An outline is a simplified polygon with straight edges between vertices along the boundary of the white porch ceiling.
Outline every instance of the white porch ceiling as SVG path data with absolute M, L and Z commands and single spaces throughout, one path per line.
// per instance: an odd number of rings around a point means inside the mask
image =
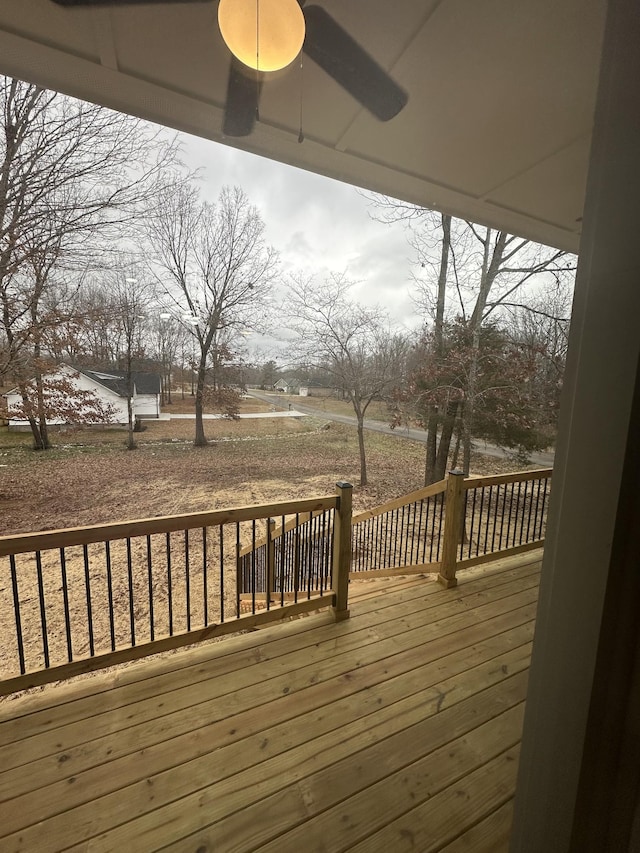
M 305 60 L 302 83 L 304 143 L 298 144 L 301 80 L 299 70 L 292 67 L 264 84 L 260 106 L 260 120 L 250 138 L 223 138 L 222 128 L 229 55 L 216 27 L 217 1 L 129 8 L 64 9 L 47 0 L 7 0 L 0 4 L 0 71 L 220 142 L 426 206 L 433 207 L 573 251 L 578 249 L 606 0 L 318 0 L 409 93 L 409 104 L 394 120 L 380 124 L 311 61 Z

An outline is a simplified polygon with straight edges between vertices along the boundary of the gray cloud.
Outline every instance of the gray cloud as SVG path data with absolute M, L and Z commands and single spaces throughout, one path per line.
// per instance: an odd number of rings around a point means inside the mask
M 202 197 L 214 201 L 223 185 L 240 185 L 260 211 L 265 222 L 267 239 L 280 253 L 283 277 L 295 272 L 323 277 L 333 272 L 342 273 L 357 283 L 353 289 L 353 296 L 367 305 L 381 305 L 400 328 L 415 328 L 420 322 L 410 297 L 411 281 L 411 253 L 403 224 L 388 225 L 372 220 L 367 200 L 352 186 L 198 138 L 183 135 L 183 160 L 190 169 L 200 169 Z M 286 361 L 288 349 L 286 330 L 274 329 L 274 337 L 261 336 L 248 341 L 248 348 L 280 355 Z

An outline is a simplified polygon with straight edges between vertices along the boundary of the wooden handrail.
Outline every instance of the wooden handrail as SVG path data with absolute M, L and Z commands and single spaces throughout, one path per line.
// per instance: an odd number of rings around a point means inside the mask
M 321 516 L 325 512 L 327 507 L 310 512 L 296 513 L 296 517 L 292 518 L 286 522 L 283 529 L 282 524 L 278 527 L 276 519 L 273 519 L 274 523 L 270 534 L 272 542 L 284 534 L 294 529 L 298 526 L 301 526 L 313 518 Z M 253 543 L 241 548 L 238 554 L 239 558 L 245 556 L 253 551 L 254 548 Z M 256 539 L 255 546 L 255 550 L 268 544 L 268 540 L 266 536 L 262 536 Z
M 464 490 L 486 487 L 511 483 L 524 482 L 539 479 L 546 479 L 552 476 L 553 471 L 552 467 L 522 472 L 514 472 L 498 475 L 471 477 L 465 479 L 464 484 Z
M 363 511 L 352 518 L 352 524 L 370 519 L 401 507 L 445 492 L 447 487 L 447 480 L 442 480 L 408 494 L 387 502 L 370 510 Z
M 160 533 L 165 533 L 227 524 L 281 515 L 309 512 L 321 512 L 337 507 L 338 496 L 327 496 L 294 501 L 289 501 L 257 506 L 242 506 L 233 508 L 180 515 L 164 516 L 130 521 L 78 527 L 37 533 L 27 533 L 0 537 L 0 557 L 16 554 L 102 542 Z

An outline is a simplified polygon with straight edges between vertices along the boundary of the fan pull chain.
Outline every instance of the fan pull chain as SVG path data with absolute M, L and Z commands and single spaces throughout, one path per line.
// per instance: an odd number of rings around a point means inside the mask
M 298 143 L 302 143 L 304 141 L 303 124 L 303 55 L 302 50 L 300 53 L 300 104 L 299 127 Z

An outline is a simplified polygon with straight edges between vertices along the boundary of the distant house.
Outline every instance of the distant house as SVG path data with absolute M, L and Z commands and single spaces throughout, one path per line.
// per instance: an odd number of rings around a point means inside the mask
M 45 386 L 48 380 L 53 381 L 62 376 L 81 392 L 92 391 L 104 405 L 109 405 L 115 414 L 112 423 L 124 425 L 128 424 L 128 409 L 127 404 L 128 392 L 125 372 L 114 370 L 97 370 L 60 364 L 57 369 L 44 377 Z M 158 418 L 160 414 L 160 402 L 161 380 L 158 374 L 151 373 L 133 372 L 133 413 L 136 418 Z M 20 428 L 29 425 L 26 420 L 16 417 L 12 417 L 10 413 L 21 406 L 21 396 L 17 388 L 5 394 L 10 428 Z M 47 420 L 52 425 L 62 425 L 68 422 L 64 417 L 53 417 Z
M 297 394 L 300 386 L 299 380 L 292 378 L 281 378 L 275 383 L 273 387 L 276 391 L 288 394 Z

